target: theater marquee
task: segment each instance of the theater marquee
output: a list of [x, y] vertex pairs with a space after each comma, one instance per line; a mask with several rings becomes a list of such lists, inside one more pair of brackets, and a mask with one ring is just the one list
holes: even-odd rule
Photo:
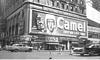
[[31, 10], [30, 15], [30, 24], [29, 33], [43, 34], [56, 35], [60, 35], [64, 36], [69, 35], [80, 35], [87, 36], [87, 22], [83, 20], [71, 19], [64, 17], [51, 14], [38, 12], [33, 10]]

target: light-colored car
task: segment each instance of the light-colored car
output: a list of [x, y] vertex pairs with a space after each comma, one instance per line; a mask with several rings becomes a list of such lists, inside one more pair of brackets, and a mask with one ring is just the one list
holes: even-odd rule
[[22, 51], [28, 52], [27, 51], [31, 52], [33, 48], [34, 47], [27, 46], [29, 45], [21, 44], [12, 44], [14, 45], [10, 45], [6, 46], [6, 50], [13, 52]]

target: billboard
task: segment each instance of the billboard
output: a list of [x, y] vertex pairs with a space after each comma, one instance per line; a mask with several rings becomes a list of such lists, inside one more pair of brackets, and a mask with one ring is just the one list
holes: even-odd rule
[[30, 23], [29, 28], [29, 33], [43, 34], [54, 35], [60, 35], [64, 36], [69, 35], [76, 35], [74, 36], [79, 35], [86, 36], [87, 34], [87, 22], [83, 20], [71, 19], [61, 16], [54, 15], [49, 13], [40, 12], [32, 10], [30, 10], [30, 21], [29, 25]]

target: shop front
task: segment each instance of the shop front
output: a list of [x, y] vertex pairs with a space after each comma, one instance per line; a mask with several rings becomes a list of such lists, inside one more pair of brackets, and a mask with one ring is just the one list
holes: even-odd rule
[[75, 19], [71, 17], [67, 16], [62, 16], [58, 14], [50, 13], [49, 13], [45, 11], [40, 12], [42, 11], [36, 11], [32, 9], [30, 9], [30, 13], [29, 28], [29, 34], [32, 35], [36, 34], [37, 35], [42, 35], [37, 37], [39, 38], [35, 39], [33, 37], [33, 40], [38, 41], [38, 40], [42, 42], [43, 43], [39, 45], [42, 45], [43, 49], [48, 50], [70, 50], [71, 46], [72, 41], [73, 42], [77, 42], [78, 41], [77, 37], [78, 35], [87, 37], [87, 21], [79, 19]]

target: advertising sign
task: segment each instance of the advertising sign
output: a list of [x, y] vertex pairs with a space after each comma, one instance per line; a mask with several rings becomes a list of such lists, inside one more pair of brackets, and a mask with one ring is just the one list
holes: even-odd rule
[[[39, 12], [32, 10], [30, 11], [33, 12], [29, 14], [31, 14], [30, 20], [30, 24], [29, 33], [45, 34], [54, 35], [60, 35], [64, 36], [69, 35], [76, 35], [74, 36], [79, 35], [86, 36], [87, 34], [87, 22], [83, 20], [78, 20], [80, 19], [76, 20], [78, 19], [69, 19], [61, 16], [57, 16], [56, 14], [56, 16], [52, 14], [48, 14]], [[38, 28], [39, 25], [41, 28]], [[39, 22], [36, 21], [40, 20], [39, 21]], [[35, 24], [36, 23], [38, 24]], [[33, 24], [35, 25], [32, 25]], [[34, 26], [36, 27], [33, 27]]]
[[48, 36], [47, 38], [46, 36], [46, 42], [58, 42], [58, 37], [52, 37]]

